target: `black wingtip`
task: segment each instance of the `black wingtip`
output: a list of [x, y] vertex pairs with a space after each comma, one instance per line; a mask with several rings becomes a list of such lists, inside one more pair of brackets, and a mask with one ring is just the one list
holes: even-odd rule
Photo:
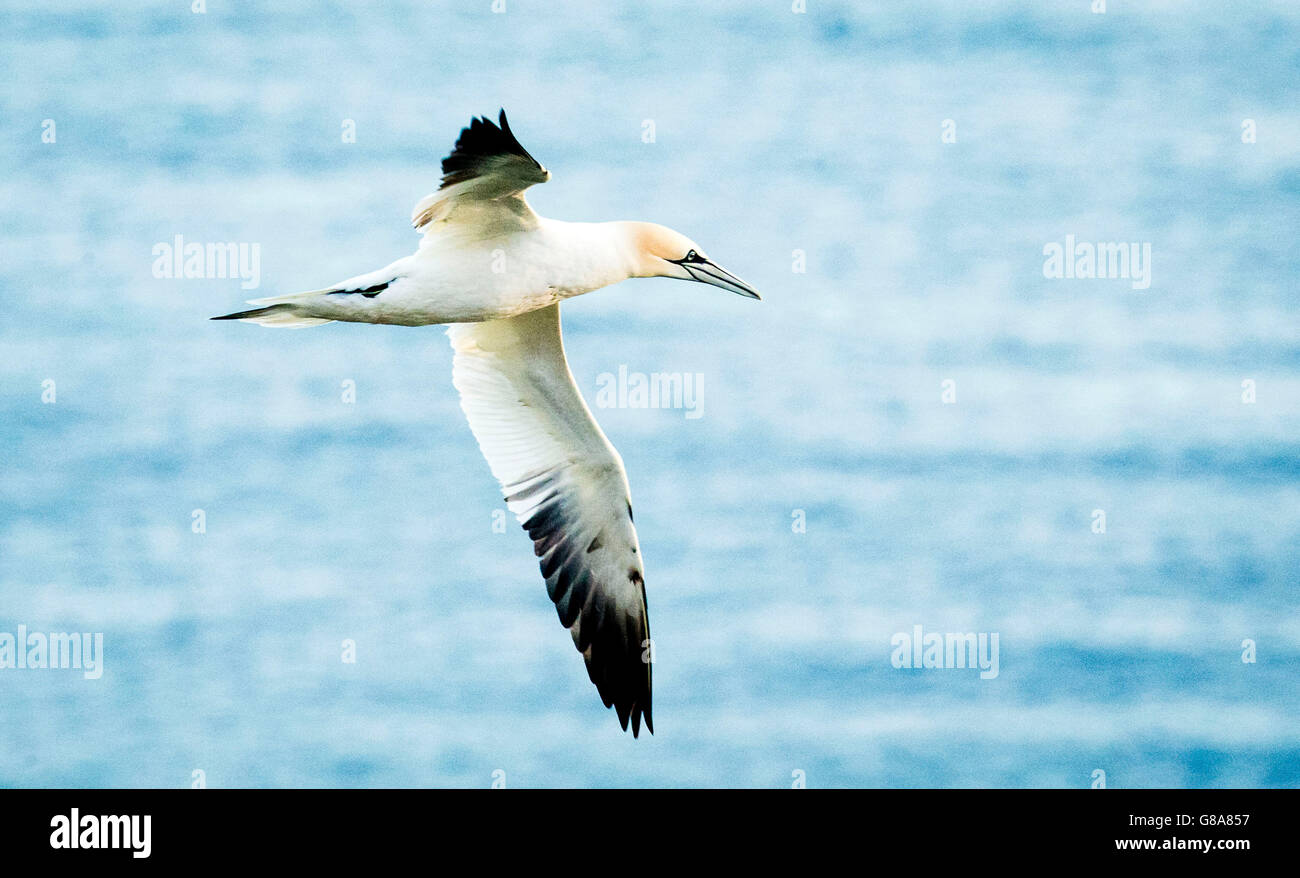
[[255, 318], [277, 313], [291, 309], [291, 306], [286, 304], [276, 304], [268, 306], [252, 309], [209, 318], [211, 320], [241, 320]]
[[649, 710], [636, 707], [633, 707], [632, 720], [633, 734], [634, 738], [638, 738], [641, 725], [643, 720], [646, 729], [652, 736], [654, 732], [652, 720]]
[[474, 178], [483, 171], [485, 163], [490, 159], [501, 156], [516, 156], [532, 164], [538, 171], [538, 182], [544, 182], [547, 177], [541, 165], [523, 147], [510, 130], [504, 108], [499, 111], [499, 125], [486, 116], [473, 117], [469, 126], [462, 130], [451, 153], [441, 161], [443, 177], [440, 189]]

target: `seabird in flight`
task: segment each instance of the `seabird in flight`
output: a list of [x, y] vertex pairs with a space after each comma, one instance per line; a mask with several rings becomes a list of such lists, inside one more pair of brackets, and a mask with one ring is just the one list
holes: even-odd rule
[[651, 650], [643, 566], [622, 458], [601, 431], [577, 388], [563, 351], [559, 302], [634, 277], [668, 277], [710, 284], [750, 298], [761, 298], [751, 286], [712, 262], [692, 240], [664, 226], [641, 222], [574, 223], [538, 217], [525, 200], [524, 190], [551, 177], [514, 137], [502, 110], [498, 125], [483, 117], [472, 120], [442, 163], [441, 186], [415, 206], [412, 221], [424, 235], [416, 252], [385, 267], [319, 290], [249, 301], [257, 308], [213, 318], [280, 327], [304, 327], [336, 321], [409, 325], [446, 324], [454, 351], [453, 380], [470, 426], [509, 506], [533, 541], [547, 589], [606, 706], [615, 708], [624, 731], [630, 720], [635, 737], [643, 720], [651, 733]]

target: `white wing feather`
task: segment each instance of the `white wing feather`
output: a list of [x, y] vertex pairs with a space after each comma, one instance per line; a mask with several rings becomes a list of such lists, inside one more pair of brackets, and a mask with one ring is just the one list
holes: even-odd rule
[[512, 510], [529, 533], [562, 624], [569, 628], [606, 705], [615, 707], [625, 729], [630, 717], [636, 735], [643, 715], [651, 732], [651, 669], [643, 568], [622, 460], [600, 430], [575, 385], [563, 351], [558, 304], [505, 320], [453, 325], [447, 330], [455, 352], [453, 378], [471, 428]]

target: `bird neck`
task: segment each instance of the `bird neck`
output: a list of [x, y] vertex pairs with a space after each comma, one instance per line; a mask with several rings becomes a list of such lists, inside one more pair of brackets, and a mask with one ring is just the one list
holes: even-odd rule
[[634, 223], [618, 222], [584, 223], [549, 220], [550, 230], [576, 275], [582, 279], [580, 285], [592, 290], [631, 278], [641, 276], [634, 230], [630, 228]]

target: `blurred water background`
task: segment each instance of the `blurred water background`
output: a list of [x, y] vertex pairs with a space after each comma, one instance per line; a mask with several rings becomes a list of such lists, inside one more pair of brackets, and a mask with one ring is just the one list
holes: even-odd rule
[[[0, 290], [0, 630], [104, 632], [106, 673], [96, 681], [70, 671], [0, 670], [0, 785], [187, 786], [198, 768], [212, 786], [488, 786], [499, 769], [510, 786], [787, 786], [801, 770], [810, 786], [1087, 786], [1100, 768], [1111, 787], [1300, 785], [1300, 438], [1300, 255], [1300, 7], [1293, 3], [1113, 2], [926, 3], [774, 2], [554, 3], [329, 3], [101, 3], [53, 2], [0, 6]], [[290, 332], [206, 321], [249, 298], [322, 286], [410, 253], [409, 207], [437, 184], [437, 164], [470, 116], [506, 107], [518, 138], [555, 176], [528, 194], [538, 212], [563, 219], [651, 219], [680, 229], [766, 294], [761, 305], [698, 284], [635, 280], [564, 306], [568, 356], [589, 401], [605, 371], [702, 373], [702, 418], [674, 410], [596, 410], [630, 470], [656, 643], [655, 736], [633, 741], [602, 706], [548, 600], [524, 533], [491, 528], [501, 499], [457, 406], [443, 330], [339, 325]], [[1045, 279], [1043, 246], [1066, 238], [1152, 243], [1152, 282]], [[1000, 673], [892, 668], [890, 638], [920, 623], [927, 631], [999, 633]], [[152, 247], [180, 235], [188, 241], [258, 243], [262, 282], [154, 278]], [[357, 663], [341, 662], [342, 641], [356, 641]]]

